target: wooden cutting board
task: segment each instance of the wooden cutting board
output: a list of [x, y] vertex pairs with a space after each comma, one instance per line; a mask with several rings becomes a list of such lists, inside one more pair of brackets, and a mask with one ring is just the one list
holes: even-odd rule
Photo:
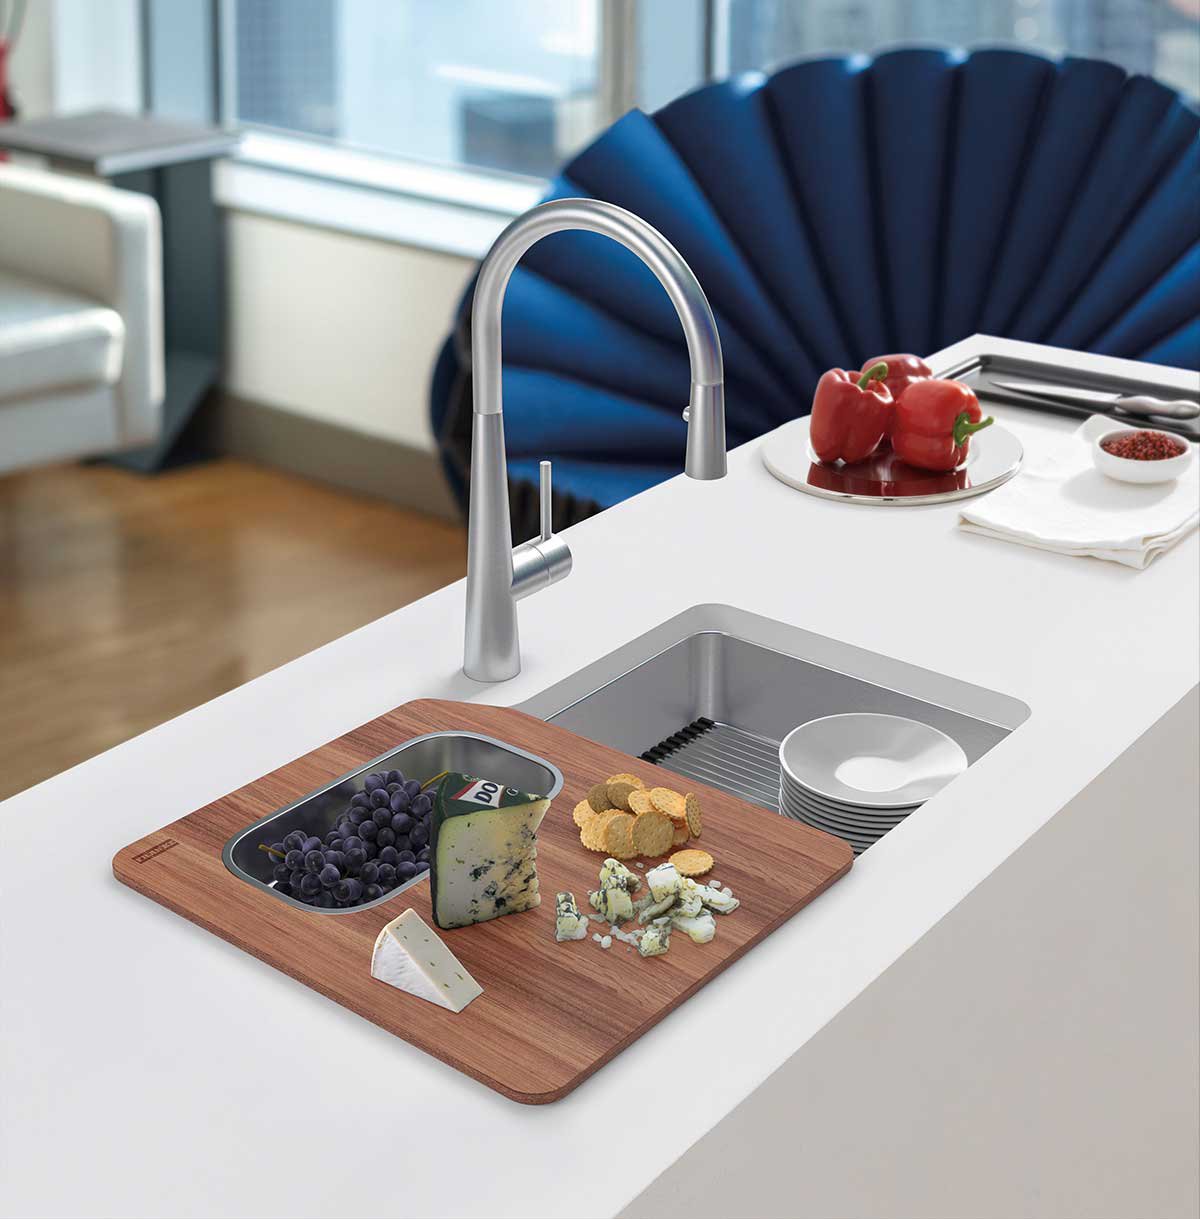
[[[126, 847], [113, 860], [114, 874], [127, 885], [515, 1101], [534, 1104], [553, 1102], [565, 1095], [848, 871], [854, 858], [847, 843], [512, 709], [423, 699], [406, 704]], [[484, 993], [458, 1015], [372, 979], [369, 970], [375, 937], [385, 924], [410, 905], [433, 927], [428, 883], [417, 884], [372, 909], [332, 916], [294, 907], [232, 875], [221, 860], [222, 847], [235, 832], [420, 734], [455, 729], [483, 733], [540, 756], [556, 764], [566, 780], [538, 832], [538, 864], [542, 904], [535, 910], [440, 934], [481, 986]], [[583, 848], [570, 814], [596, 781], [625, 771], [700, 796], [705, 817], [699, 844], [717, 860], [712, 875], [730, 887], [743, 904], [731, 916], [717, 916], [717, 936], [703, 946], [676, 932], [665, 956], [643, 959], [618, 940], [606, 951], [593, 941], [555, 942], [554, 893], [571, 889], [583, 911], [604, 857]]]

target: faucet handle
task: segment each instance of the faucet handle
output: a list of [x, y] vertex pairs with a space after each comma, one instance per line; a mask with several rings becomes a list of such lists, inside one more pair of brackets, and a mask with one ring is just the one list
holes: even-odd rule
[[550, 460], [541, 460], [539, 466], [539, 498], [540, 520], [540, 540], [544, 542], [549, 541], [552, 536], [552, 464]]
[[513, 597], [518, 600], [565, 577], [571, 571], [572, 557], [567, 541], [552, 532], [552, 468], [550, 460], [542, 460], [539, 465], [540, 536], [522, 544], [513, 550], [513, 575], [511, 589]]

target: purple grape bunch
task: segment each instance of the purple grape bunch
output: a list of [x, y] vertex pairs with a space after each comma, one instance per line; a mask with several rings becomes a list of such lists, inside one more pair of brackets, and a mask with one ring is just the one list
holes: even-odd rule
[[344, 909], [371, 902], [428, 870], [432, 799], [417, 780], [407, 779], [401, 771], [394, 769], [369, 773], [323, 838], [296, 829], [267, 848], [274, 861], [273, 886], [277, 892], [320, 909]]

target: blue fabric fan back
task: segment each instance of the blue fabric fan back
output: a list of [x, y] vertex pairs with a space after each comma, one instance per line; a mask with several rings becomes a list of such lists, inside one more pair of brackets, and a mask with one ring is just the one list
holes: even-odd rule
[[[766, 76], [751, 74], [701, 88], [654, 113], [628, 112], [564, 168], [546, 198], [590, 196], [622, 205], [658, 227], [689, 261], [710, 300], [721, 335], [726, 367], [728, 444], [732, 447], [808, 410], [816, 378], [829, 366], [855, 367], [872, 356], [895, 351], [931, 352], [978, 331], [1196, 369], [1200, 360], [1200, 116], [1169, 88], [1104, 62], [997, 50], [905, 49], [876, 56], [807, 61]], [[537, 461], [554, 459], [558, 522], [571, 523], [682, 470], [689, 368], [680, 325], [661, 286], [631, 253], [597, 234], [564, 233], [535, 244], [512, 275], [504, 312], [504, 405], [516, 536], [536, 530]], [[431, 408], [448, 475], [464, 497], [470, 446], [469, 291], [435, 370]]]

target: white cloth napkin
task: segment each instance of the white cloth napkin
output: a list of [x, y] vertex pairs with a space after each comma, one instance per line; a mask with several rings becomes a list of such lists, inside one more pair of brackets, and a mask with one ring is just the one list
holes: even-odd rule
[[1094, 415], [1043, 461], [1029, 464], [1007, 484], [969, 503], [960, 511], [959, 524], [969, 531], [1062, 554], [1095, 557], [1142, 569], [1198, 526], [1200, 518], [1200, 484], [1196, 459], [1177, 480], [1158, 484], [1133, 484], [1116, 481], [1094, 468], [1090, 447], [1097, 436], [1120, 428], [1111, 419]]

